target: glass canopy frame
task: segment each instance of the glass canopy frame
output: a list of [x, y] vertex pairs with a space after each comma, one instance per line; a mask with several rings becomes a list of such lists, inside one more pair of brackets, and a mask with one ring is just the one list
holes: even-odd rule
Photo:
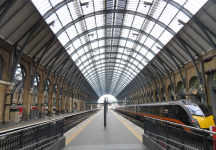
[[99, 97], [104, 94], [111, 94], [115, 96], [123, 90], [130, 82], [155, 56], [192, 17], [205, 3], [208, 0], [111, 0], [107, 1], [99, 0], [94, 0], [90, 1], [84, 0], [79, 0], [75, 1], [69, 0], [31, 0], [49, 25], [52, 30], [56, 35], [61, 43], [98, 95]]

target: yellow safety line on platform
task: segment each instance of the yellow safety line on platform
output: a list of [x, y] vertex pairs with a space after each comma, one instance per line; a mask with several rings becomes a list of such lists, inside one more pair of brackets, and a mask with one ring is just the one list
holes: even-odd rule
[[98, 113], [90, 120], [83, 126], [70, 137], [70, 138], [66, 140], [66, 145], [70, 143], [83, 129], [97, 116], [101, 111]]
[[142, 137], [129, 126], [116, 114], [112, 111], [111, 112], [125, 125], [135, 136], [136, 136], [138, 140], [142, 143]]

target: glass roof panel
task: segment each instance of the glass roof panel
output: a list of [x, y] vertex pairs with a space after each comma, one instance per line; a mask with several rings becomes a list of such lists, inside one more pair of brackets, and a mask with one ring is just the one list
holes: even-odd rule
[[72, 21], [72, 19], [70, 15], [70, 13], [67, 6], [66, 5], [62, 7], [56, 11], [57, 15], [61, 22], [63, 26], [67, 25], [68, 23]]
[[65, 45], [69, 40], [69, 39], [66, 33], [64, 32], [58, 36], [59, 41], [63, 44], [61, 45]]
[[[176, 7], [170, 2], [158, 0], [145, 0], [145, 2], [153, 3], [149, 5], [144, 4], [144, 0], [130, 0], [126, 1], [116, 0], [105, 1], [101, 0], [91, 0], [93, 1], [80, 0], [67, 2], [62, 0], [46, 0], [42, 1], [36, 0], [31, 0], [42, 15], [43, 15], [50, 10], [56, 10], [46, 19], [47, 25], [54, 21], [54, 22], [50, 27], [77, 65], [91, 83], [96, 92], [102, 94], [98, 90], [105, 92], [106, 88], [104, 86], [110, 87], [109, 91], [114, 92], [113, 90], [118, 86], [125, 87], [154, 56], [156, 54], [163, 48], [159, 42], [166, 45], [170, 40], [184, 25], [180, 24], [178, 20], [180, 20], [186, 23], [190, 20], [191, 15], [183, 13], [188, 10], [188, 13], [194, 14], [204, 5], [207, 0], [173, 0], [175, 4], [180, 6]], [[121, 74], [128, 78], [128, 80], [121, 80]], [[57, 7], [61, 2], [66, 3], [61, 7]], [[121, 90], [119, 90], [114, 94], [118, 94]], [[125, 10], [126, 13], [120, 12]], [[105, 27], [109, 25], [109, 29]], [[115, 10], [119, 12], [112, 12]], [[188, 9], [184, 11], [183, 9]]]

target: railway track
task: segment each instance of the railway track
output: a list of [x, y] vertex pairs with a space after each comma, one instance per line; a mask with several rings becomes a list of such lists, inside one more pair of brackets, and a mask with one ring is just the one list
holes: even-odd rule
[[143, 129], [144, 129], [143, 126], [143, 120], [142, 120], [139, 118], [132, 116], [130, 116], [120, 112], [113, 109], [113, 111], [125, 118], [127, 119], [136, 125]]

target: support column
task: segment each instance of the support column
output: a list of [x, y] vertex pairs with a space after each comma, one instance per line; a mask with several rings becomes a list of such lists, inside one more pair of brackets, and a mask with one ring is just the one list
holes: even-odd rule
[[65, 113], [69, 112], [68, 111], [68, 103], [67, 99], [68, 99], [66, 95], [64, 99], [65, 103]]
[[187, 96], [188, 92], [188, 89], [183, 89], [184, 92], [186, 96], [186, 99], [189, 99], [189, 96]]
[[72, 99], [73, 98], [67, 98], [69, 99], [68, 110], [70, 114], [72, 111], [73, 106]]
[[59, 98], [60, 88], [58, 85], [57, 87], [56, 96], [55, 94], [56, 98], [56, 110], [55, 114], [58, 115], [59, 115], [60, 111], [60, 99]]
[[172, 91], [173, 97], [174, 95], [174, 100], [177, 100], [177, 95], [175, 91]]
[[58, 95], [58, 98], [56, 95], [56, 115], [59, 115], [61, 113], [60, 108], [60, 100], [62, 97], [62, 95]]
[[48, 106], [48, 114], [49, 116], [53, 116], [53, 93], [49, 92]]
[[61, 113], [64, 114], [65, 114], [65, 86], [61, 87], [63, 88], [62, 91], [62, 108]]
[[157, 95], [159, 102], [161, 102], [161, 100], [160, 95]]
[[166, 101], [167, 99], [167, 94], [165, 93], [163, 93], [165, 99], [163, 100]]
[[10, 105], [4, 105], [6, 104], [10, 104], [11, 102], [11, 95], [7, 95], [7, 94], [11, 94], [11, 89], [12, 89], [14, 85], [13, 83], [7, 82], [0, 80], [0, 97], [1, 95], [0, 101], [1, 105], [0, 106], [0, 124], [3, 124], [3, 122], [8, 123], [9, 123], [9, 117], [10, 109]]
[[39, 114], [39, 118], [44, 118], [44, 112], [45, 114], [44, 109], [44, 100], [46, 92], [47, 91], [39, 91], [38, 100], [38, 104]]
[[31, 98], [33, 90], [33, 88], [30, 88], [24, 87], [23, 96], [22, 95], [23, 99], [23, 111], [21, 120], [30, 120], [30, 116], [31, 104]]

